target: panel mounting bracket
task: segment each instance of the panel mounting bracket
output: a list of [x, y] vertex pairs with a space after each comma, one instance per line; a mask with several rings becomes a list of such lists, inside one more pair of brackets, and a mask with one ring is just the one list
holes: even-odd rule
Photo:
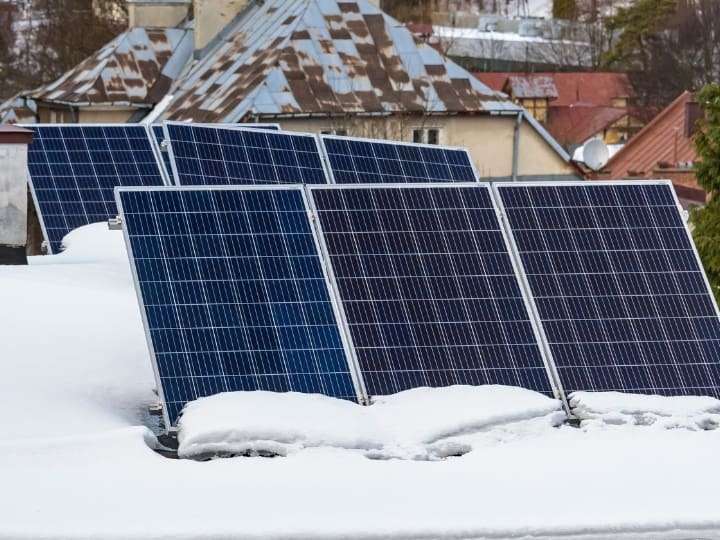
[[123, 229], [123, 225], [122, 218], [119, 216], [114, 217], [116, 218], [112, 218], [108, 219], [108, 229], [111, 230], [121, 230]]

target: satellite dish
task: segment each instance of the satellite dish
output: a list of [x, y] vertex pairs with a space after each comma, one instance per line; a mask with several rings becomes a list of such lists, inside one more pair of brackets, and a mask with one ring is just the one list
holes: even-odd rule
[[593, 170], [596, 171], [600, 170], [609, 160], [610, 154], [607, 146], [601, 139], [593, 139], [584, 145], [583, 150], [583, 160], [586, 165]]

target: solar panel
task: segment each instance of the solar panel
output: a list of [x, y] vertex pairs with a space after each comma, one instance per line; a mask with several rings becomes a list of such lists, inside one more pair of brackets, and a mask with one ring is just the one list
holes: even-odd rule
[[167, 122], [166, 129], [175, 179], [178, 185], [241, 185], [264, 184], [326, 184], [327, 180], [316, 137], [312, 135], [286, 132], [274, 132], [253, 129], [177, 123]]
[[408, 185], [308, 187], [354, 348], [355, 357], [369, 395], [385, 395], [420, 386], [499, 384], [520, 386], [549, 394], [553, 393], [538, 342], [488, 185]]
[[334, 183], [341, 184], [376, 183], [408, 183], [478, 181], [468, 150], [441, 146], [359, 139], [321, 134], [321, 140]]
[[50, 252], [55, 253], [60, 252], [62, 238], [73, 229], [90, 223], [105, 221], [117, 215], [113, 191], [116, 186], [159, 186], [164, 184], [159, 165], [146, 127], [142, 125], [121, 124], [111, 125], [52, 124], [24, 126], [34, 132], [33, 141], [28, 150], [28, 163], [31, 188]]
[[498, 184], [497, 188], [547, 342], [564, 389], [569, 392], [578, 390], [691, 395], [695, 394], [720, 396], [720, 318], [704, 273], [679, 211], [676, 198], [670, 183], [645, 181], [633, 183]]
[[196, 398], [225, 391], [254, 390], [310, 392], [351, 399], [359, 398], [350, 372], [344, 343], [309, 218], [302, 187], [271, 186], [248, 189], [239, 187], [119, 189], [117, 195], [149, 340], [162, 393], [167, 425], [174, 425], [184, 404]]
[[[152, 124], [151, 130], [158, 154], [161, 156], [162, 162], [165, 168], [166, 178], [173, 180], [169, 183], [174, 183], [172, 167], [170, 156], [168, 151], [163, 145], [165, 138], [164, 128], [162, 124]], [[256, 123], [252, 124], [242, 123], [231, 123], [229, 124], [222, 124], [222, 127], [243, 127], [249, 129], [260, 129], [274, 131], [280, 131], [280, 124], [266, 123]], [[205, 124], [194, 124], [197, 125], [207, 125]]]

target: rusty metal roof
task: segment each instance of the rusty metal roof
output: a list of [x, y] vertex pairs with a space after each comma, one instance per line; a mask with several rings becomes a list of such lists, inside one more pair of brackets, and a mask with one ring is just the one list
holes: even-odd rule
[[268, 0], [252, 4], [226, 29], [213, 47], [172, 90], [175, 97], [165, 113], [166, 119], [211, 122], [237, 122], [253, 117], [312, 115], [379, 114], [406, 112], [451, 113], [517, 111], [522, 110], [500, 93], [492, 90], [431, 47], [416, 41], [410, 31], [366, 0], [345, 1], [327, 0]]
[[553, 99], [558, 97], [558, 91], [552, 76], [542, 75], [533, 75], [522, 75], [510, 76], [507, 81], [505, 89], [510, 91], [511, 95], [516, 98], [542, 98]]
[[161, 100], [192, 57], [193, 49], [193, 36], [191, 30], [182, 28], [147, 28], [135, 27], [120, 35], [93, 55], [55, 81], [28, 94], [38, 101], [61, 103], [73, 105], [103, 104], [142, 107], [151, 107]]
[[20, 94], [18, 94], [0, 104], [0, 124], [12, 124], [21, 123], [25, 124], [37, 122], [37, 105], [35, 101]]

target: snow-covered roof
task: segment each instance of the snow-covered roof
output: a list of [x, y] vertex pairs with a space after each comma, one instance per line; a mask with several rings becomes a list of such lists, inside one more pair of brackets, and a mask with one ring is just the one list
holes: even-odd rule
[[186, 442], [251, 444], [265, 450], [272, 442], [284, 444], [286, 457], [225, 459], [208, 462], [168, 459], [156, 453], [155, 421], [146, 411], [155, 399], [154, 382], [121, 231], [111, 231], [100, 223], [71, 232], [64, 254], [31, 259], [31, 266], [0, 266], [2, 349], [0, 376], [0, 538], [204, 539], [259, 538], [307, 539], [452, 538], [514, 538], [592, 540], [616, 538], [675, 539], [720, 537], [720, 516], [716, 492], [720, 471], [715, 465], [720, 447], [718, 401], [583, 395], [572, 397], [582, 420], [580, 429], [558, 424], [558, 403], [526, 390], [498, 387], [452, 390], [449, 397], [423, 389], [383, 401], [375, 412], [366, 414], [326, 398], [284, 399], [280, 396], [223, 396], [200, 403], [188, 418]]

